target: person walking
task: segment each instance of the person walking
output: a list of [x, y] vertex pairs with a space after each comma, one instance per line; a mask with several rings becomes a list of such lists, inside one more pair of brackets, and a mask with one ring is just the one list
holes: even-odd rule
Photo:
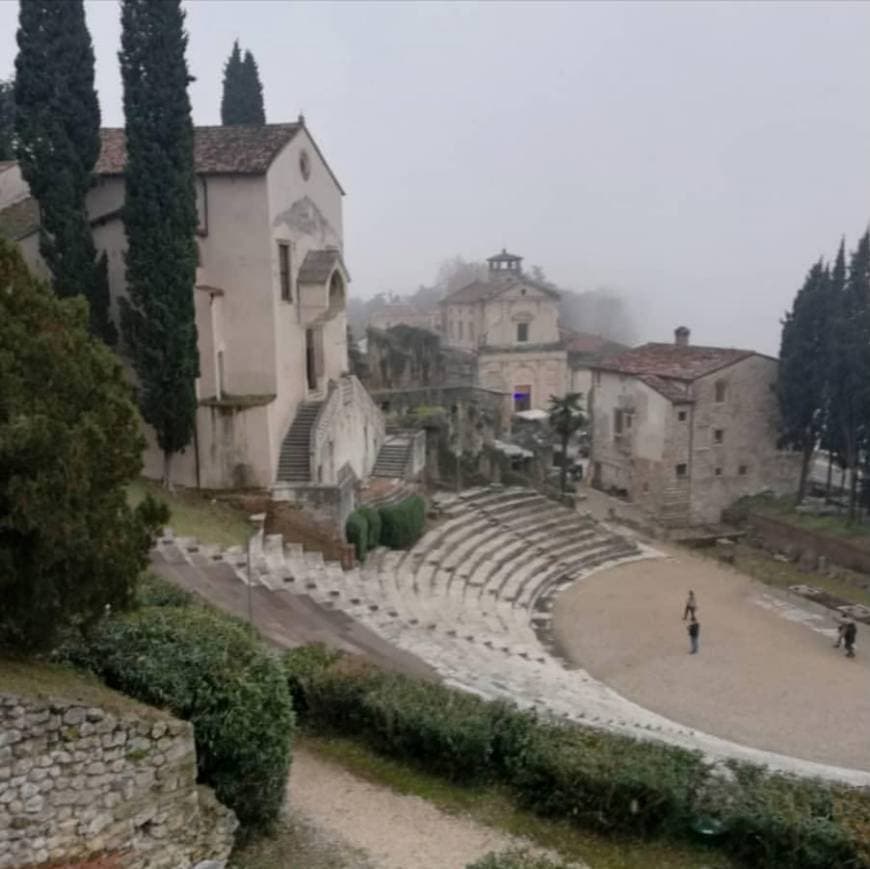
[[846, 657], [855, 658], [854, 648], [857, 630], [854, 620], [849, 619], [845, 627], [843, 634], [843, 640], [846, 651]]
[[847, 619], [841, 618], [838, 624], [837, 629], [837, 639], [834, 644], [834, 648], [839, 648], [842, 644], [847, 624]]
[[693, 612], [687, 629], [690, 640], [691, 647], [690, 654], [698, 654], [700, 625]]
[[684, 622], [690, 615], [693, 621], [696, 615], [697, 605], [695, 595], [693, 590], [689, 590], [687, 600], [685, 606], [683, 618]]

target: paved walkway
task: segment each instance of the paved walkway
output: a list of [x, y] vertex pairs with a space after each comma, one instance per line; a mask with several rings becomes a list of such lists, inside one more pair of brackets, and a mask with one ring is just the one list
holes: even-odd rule
[[[295, 748], [289, 790], [289, 808], [292, 814], [314, 829], [327, 832], [339, 850], [351, 849], [356, 852], [353, 862], [344, 864], [349, 869], [408, 869], [413, 866], [431, 869], [459, 869], [493, 851], [530, 847], [529, 843], [462, 816], [449, 814], [417, 796], [399, 794], [382, 785], [370, 783], [302, 748]], [[287, 862], [288, 869], [296, 864]]]
[[[789, 754], [817, 762], [870, 770], [870, 631], [858, 637], [858, 658], [848, 659], [832, 647], [835, 623], [776, 596], [765, 586], [711, 560], [666, 547], [669, 558], [622, 565], [584, 579], [563, 592], [555, 604], [553, 624], [559, 647], [571, 661], [641, 706], [695, 728], [754, 747]], [[700, 654], [690, 656], [682, 609], [688, 588], [694, 589], [699, 600]]]

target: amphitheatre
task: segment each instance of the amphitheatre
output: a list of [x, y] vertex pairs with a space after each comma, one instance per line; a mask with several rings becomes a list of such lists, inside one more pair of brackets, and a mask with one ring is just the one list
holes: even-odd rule
[[[834, 621], [800, 606], [730, 568], [682, 549], [640, 542], [628, 529], [558, 504], [527, 488], [492, 486], [436, 495], [432, 502], [435, 518], [422, 538], [408, 551], [373, 550], [365, 564], [348, 571], [273, 534], [254, 543], [251, 588], [246, 588], [246, 557], [240, 546], [225, 550], [166, 532], [152, 554], [154, 569], [244, 617], [250, 604], [257, 625], [268, 638], [289, 645], [322, 639], [403, 670], [431, 676], [488, 699], [505, 699], [550, 716], [701, 751], [714, 762], [738, 759], [797, 774], [870, 786], [870, 748], [865, 740], [870, 713], [870, 666], [861, 651], [852, 661], [833, 648]], [[690, 656], [682, 610], [688, 588], [696, 590], [701, 634], [700, 654]]]

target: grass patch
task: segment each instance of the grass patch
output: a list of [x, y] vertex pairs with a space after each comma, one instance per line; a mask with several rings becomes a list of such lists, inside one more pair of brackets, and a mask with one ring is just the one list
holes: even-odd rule
[[[832, 577], [816, 572], [801, 571], [794, 562], [782, 562], [775, 560], [766, 553], [748, 545], [741, 544], [736, 547], [734, 568], [768, 585], [786, 589], [790, 586], [801, 584], [815, 586], [852, 603], [859, 603], [870, 607], [870, 591], [841, 578]], [[704, 554], [704, 550], [693, 550], [693, 552]], [[861, 574], [855, 574], [855, 578], [862, 578]]]
[[866, 521], [849, 522], [845, 516], [820, 516], [796, 512], [793, 497], [776, 497], [767, 495], [747, 500], [747, 505], [755, 512], [775, 518], [791, 525], [821, 534], [847, 539], [865, 548], [870, 548], [870, 524]]
[[[557, 852], [566, 861], [584, 861], [597, 869], [700, 869], [735, 869], [739, 865], [713, 849], [702, 846], [613, 838], [579, 830], [568, 822], [545, 819], [517, 808], [505, 789], [497, 786], [472, 786], [455, 784], [384, 757], [356, 741], [336, 737], [324, 738], [305, 733], [296, 742], [304, 748], [340, 765], [359, 777], [397, 792], [422, 797], [450, 814], [467, 816], [480, 823], [529, 840], [532, 844]], [[284, 869], [292, 864], [252, 864], [250, 869]]]
[[134, 714], [155, 718], [166, 717], [166, 713], [136, 701], [107, 687], [93, 675], [67, 666], [13, 657], [0, 657], [0, 692], [25, 696], [33, 698], [41, 696], [61, 699], [90, 706], [99, 706], [120, 714]]
[[223, 546], [244, 545], [252, 530], [243, 512], [224, 503], [208, 499], [193, 491], [185, 490], [168, 491], [158, 484], [147, 480], [137, 480], [128, 486], [128, 501], [133, 507], [149, 494], [165, 503], [171, 511], [170, 524], [177, 535], [194, 537], [204, 543], [211, 543]]

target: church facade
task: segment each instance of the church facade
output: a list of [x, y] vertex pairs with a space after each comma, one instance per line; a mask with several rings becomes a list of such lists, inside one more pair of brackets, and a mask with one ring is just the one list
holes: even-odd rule
[[[348, 373], [346, 301], [350, 278], [343, 257], [342, 201], [344, 192], [301, 118], [298, 123], [245, 127], [197, 127], [194, 144], [198, 213], [195, 303], [201, 373], [196, 383], [198, 406], [194, 441], [173, 460], [173, 483], [210, 488], [334, 485], [341, 479], [369, 475], [384, 437], [383, 417], [359, 382]], [[113, 316], [117, 323], [119, 298], [126, 292], [125, 263], [126, 240], [121, 214], [124, 198], [125, 135], [122, 129], [104, 129], [95, 182], [87, 203], [97, 249], [107, 252]], [[8, 170], [0, 204], [0, 231], [17, 241], [35, 272], [47, 275], [38, 252], [38, 209], [18, 175], [17, 188]], [[146, 476], [160, 477], [163, 462], [152, 431], [147, 430], [148, 446], [144, 459]]]
[[567, 382], [566, 352], [558, 328], [558, 293], [526, 276], [522, 270], [522, 258], [504, 251], [488, 259], [487, 280], [477, 280], [453, 292], [441, 301], [441, 335], [448, 346], [477, 354], [477, 386], [512, 394], [513, 410], [546, 409], [551, 396], [563, 396]]

